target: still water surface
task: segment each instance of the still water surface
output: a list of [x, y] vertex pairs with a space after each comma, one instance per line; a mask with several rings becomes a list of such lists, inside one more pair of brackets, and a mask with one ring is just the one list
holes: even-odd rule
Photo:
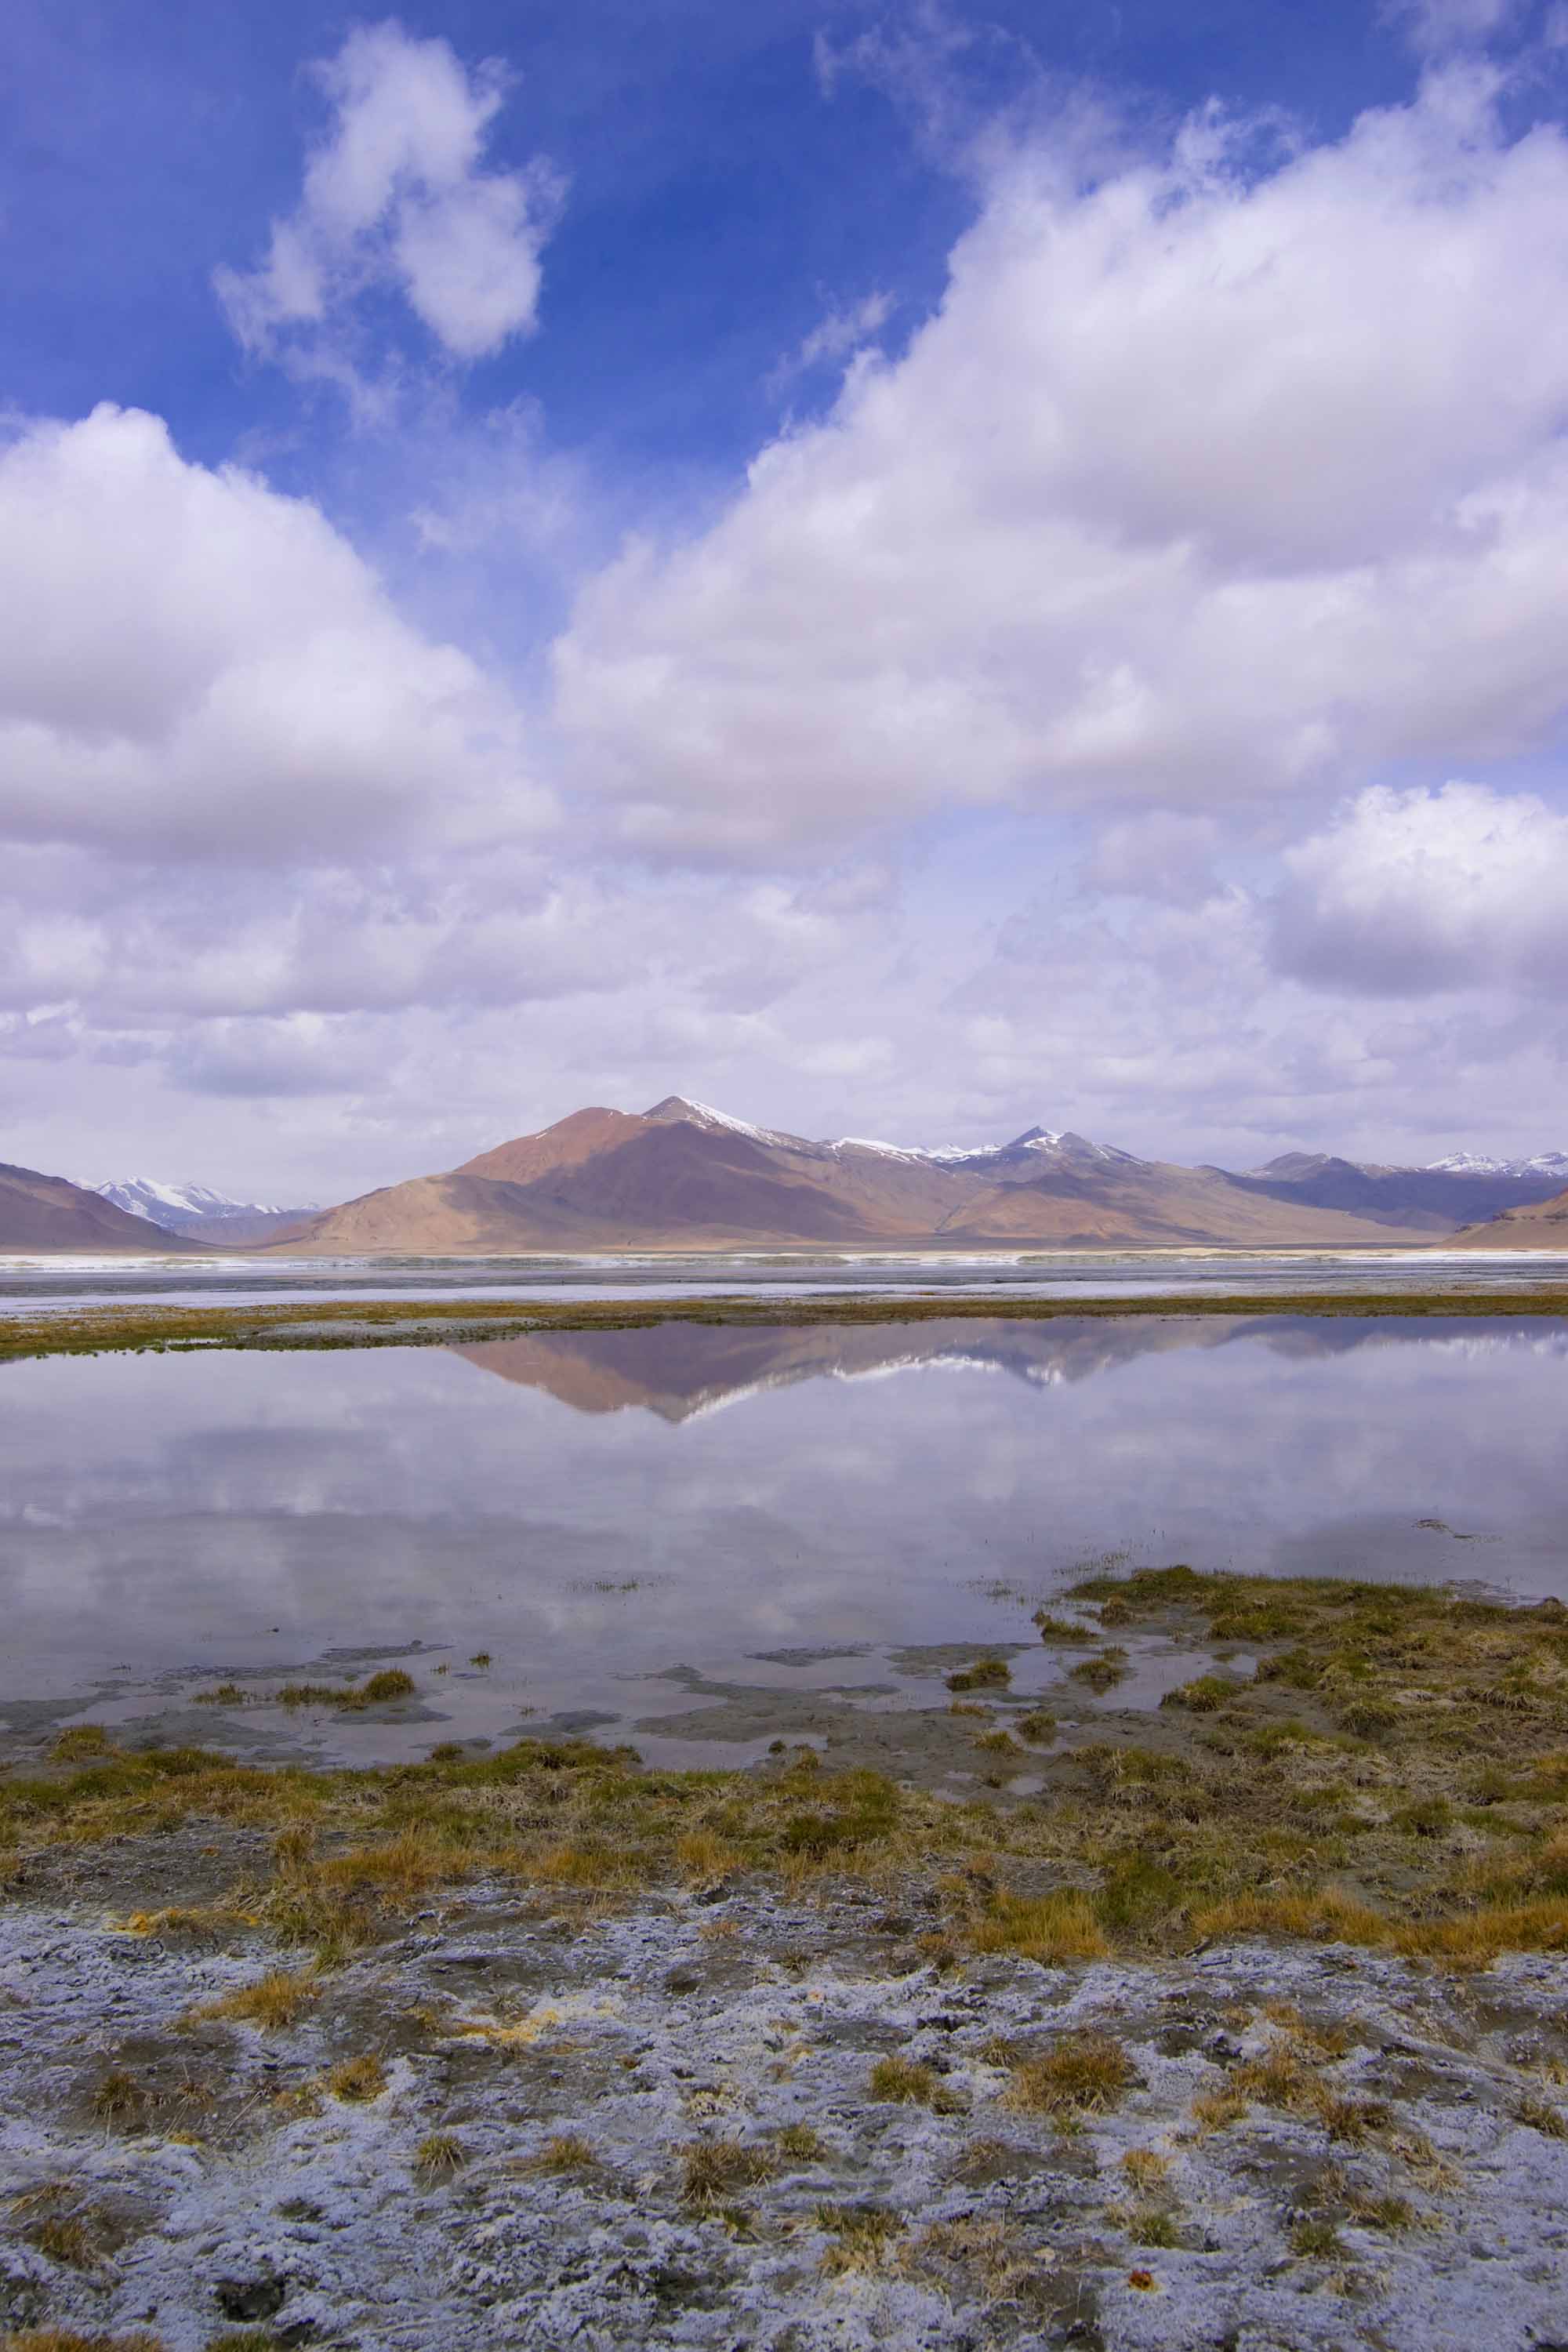
[[[918, 1645], [1023, 1642], [1014, 1688], [1039, 1687], [1057, 1668], [1035, 1642], [1027, 1613], [1098, 1559], [1466, 1581], [1525, 1594], [1568, 1593], [1568, 1326], [1542, 1321], [1262, 1318], [967, 1321], [828, 1330], [688, 1327], [546, 1335], [465, 1348], [43, 1360], [0, 1367], [0, 1748], [15, 1753], [79, 1717], [361, 1760], [425, 1753], [435, 1739], [589, 1724], [669, 1760], [699, 1751], [679, 1719], [712, 1690], [858, 1689], [866, 1706], [931, 1706], [945, 1696]], [[421, 1696], [399, 1719], [193, 1708], [192, 1695], [219, 1681], [342, 1669], [405, 1654]]]
[[1216, 1252], [1195, 1249], [849, 1253], [776, 1252], [487, 1259], [309, 1259], [226, 1257], [198, 1260], [0, 1256], [0, 1317], [69, 1314], [109, 1306], [216, 1306], [237, 1309], [293, 1302], [566, 1301], [640, 1295], [776, 1297], [993, 1295], [1068, 1299], [1088, 1296], [1167, 1297], [1219, 1289], [1249, 1297], [1284, 1293], [1440, 1296], [1447, 1292], [1559, 1290], [1568, 1279], [1568, 1256], [1539, 1251], [1476, 1253], [1420, 1247], [1379, 1251]]

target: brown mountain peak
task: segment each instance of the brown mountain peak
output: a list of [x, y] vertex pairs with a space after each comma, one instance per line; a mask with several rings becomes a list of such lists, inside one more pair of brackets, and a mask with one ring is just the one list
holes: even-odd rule
[[647, 1120], [610, 1108], [590, 1107], [571, 1114], [542, 1130], [503, 1143], [462, 1164], [454, 1173], [516, 1183], [528, 1183], [560, 1169], [574, 1167], [646, 1130]]

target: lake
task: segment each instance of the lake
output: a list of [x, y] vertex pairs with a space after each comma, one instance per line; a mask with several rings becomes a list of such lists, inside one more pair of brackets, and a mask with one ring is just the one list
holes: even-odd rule
[[774, 1297], [795, 1300], [817, 1296], [1030, 1296], [1055, 1300], [1118, 1295], [1137, 1298], [1203, 1293], [1408, 1295], [1414, 1297], [1560, 1289], [1568, 1279], [1568, 1256], [1540, 1251], [1482, 1253], [1406, 1247], [1385, 1251], [989, 1250], [983, 1253], [772, 1251], [538, 1258], [301, 1259], [226, 1256], [188, 1260], [0, 1255], [0, 1317], [75, 1313], [111, 1306], [207, 1306], [235, 1308], [305, 1302], [483, 1300], [561, 1302], [637, 1295]]
[[[1020, 1322], [963, 1318], [842, 1328], [697, 1327], [546, 1334], [468, 1347], [42, 1359], [0, 1366], [0, 1751], [23, 1753], [60, 1723], [89, 1717], [154, 1735], [358, 1761], [421, 1755], [441, 1738], [500, 1739], [542, 1727], [628, 1738], [653, 1760], [734, 1762], [848, 1707], [870, 1715], [944, 1705], [947, 1657], [1015, 1643], [1014, 1691], [1047, 1694], [1063, 1664], [1036, 1640], [1029, 1612], [1100, 1560], [1466, 1582], [1524, 1595], [1568, 1594], [1568, 1326], [1536, 1318], [1163, 1318]], [[414, 1703], [365, 1713], [194, 1705], [196, 1693], [232, 1679], [258, 1699], [282, 1678], [357, 1673], [395, 1657], [416, 1676]], [[1135, 1653], [1133, 1682], [1106, 1704], [1153, 1703], [1162, 1661]]]

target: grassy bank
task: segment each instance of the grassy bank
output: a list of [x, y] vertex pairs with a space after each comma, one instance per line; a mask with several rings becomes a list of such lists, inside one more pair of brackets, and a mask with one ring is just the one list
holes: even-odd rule
[[[784, 1749], [758, 1771], [649, 1771], [628, 1750], [526, 1739], [492, 1757], [438, 1748], [428, 1762], [374, 1770], [262, 1769], [201, 1749], [120, 1752], [97, 1726], [66, 1731], [38, 1767], [0, 1775], [0, 1878], [22, 1891], [64, 1853], [167, 1836], [198, 1823], [242, 1834], [244, 1868], [204, 1905], [155, 1906], [124, 1886], [126, 1912], [190, 1931], [258, 1923], [320, 1965], [389, 1934], [435, 1891], [495, 1876], [618, 1901], [683, 1885], [758, 1876], [792, 1890], [846, 1877], [925, 1905], [933, 1948], [1053, 1960], [1176, 1951], [1214, 1937], [1261, 1932], [1483, 1965], [1502, 1952], [1568, 1949], [1568, 1612], [1556, 1601], [1521, 1609], [1430, 1589], [1210, 1576], [1176, 1567], [1080, 1585], [1073, 1619], [1041, 1613], [1041, 1639], [1062, 1651], [1063, 1682], [1112, 1691], [1122, 1671], [1122, 1630], [1156, 1634], [1205, 1665], [1152, 1713], [1112, 1712], [1062, 1737], [1048, 1705], [1012, 1701], [1005, 1662], [983, 1658], [951, 1675], [952, 1709], [973, 1741], [975, 1798], [959, 1804], [805, 1749]], [[1255, 1677], [1226, 1670], [1236, 1653], [1258, 1661]], [[377, 1696], [369, 1685], [342, 1695], [362, 1708]]]
[[779, 1328], [861, 1326], [965, 1319], [1042, 1321], [1110, 1317], [1521, 1318], [1568, 1318], [1568, 1286], [1430, 1293], [1218, 1292], [1142, 1298], [1118, 1294], [1058, 1299], [965, 1295], [926, 1297], [719, 1298], [518, 1303], [489, 1300], [292, 1303], [263, 1307], [102, 1306], [76, 1313], [0, 1318], [0, 1361], [55, 1355], [205, 1348], [270, 1349], [467, 1344], [544, 1331], [626, 1330], [672, 1323]]

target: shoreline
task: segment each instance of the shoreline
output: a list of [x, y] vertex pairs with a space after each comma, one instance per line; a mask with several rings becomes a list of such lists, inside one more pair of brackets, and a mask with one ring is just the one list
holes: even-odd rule
[[488, 1300], [295, 1302], [271, 1307], [95, 1307], [86, 1311], [0, 1317], [0, 1362], [60, 1355], [198, 1349], [331, 1349], [468, 1344], [546, 1331], [647, 1328], [665, 1323], [790, 1328], [914, 1323], [933, 1320], [1048, 1320], [1163, 1317], [1437, 1318], [1568, 1318], [1568, 1282], [1556, 1286], [1422, 1292], [1240, 1291], [1147, 1296], [1092, 1292], [1068, 1298], [1002, 1296], [755, 1297], [745, 1296], [517, 1303]]

